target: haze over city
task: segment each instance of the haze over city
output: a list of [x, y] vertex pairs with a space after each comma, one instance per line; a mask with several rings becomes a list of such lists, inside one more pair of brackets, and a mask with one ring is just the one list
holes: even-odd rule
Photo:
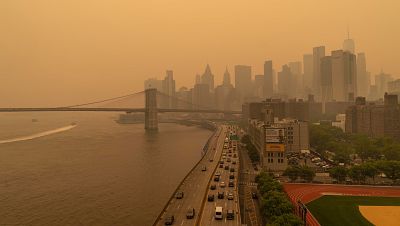
[[166, 70], [173, 70], [177, 86], [193, 86], [195, 75], [204, 73], [205, 65], [209, 64], [215, 76], [215, 83], [221, 83], [226, 66], [233, 76], [234, 65], [241, 64], [252, 66], [252, 76], [263, 73], [263, 61], [272, 59], [274, 70], [278, 72], [286, 62], [301, 61], [303, 54], [312, 53], [312, 47], [325, 45], [327, 55], [332, 50], [341, 49], [343, 40], [347, 38], [347, 28], [350, 32], [350, 38], [354, 39], [356, 52], [365, 52], [367, 60], [367, 69], [373, 76], [383, 70], [396, 78], [400, 73], [398, 61], [400, 57], [400, 48], [398, 44], [400, 37], [400, 16], [397, 11], [400, 5], [397, 0], [375, 1], [262, 1], [216, 1], [206, 0], [197, 2], [177, 0], [169, 1], [63, 1], [41, 0], [35, 1], [5, 0], [0, 2], [1, 35], [0, 40], [0, 85], [1, 107], [49, 106], [61, 106], [116, 96], [143, 90], [143, 81], [149, 77], [164, 78]]

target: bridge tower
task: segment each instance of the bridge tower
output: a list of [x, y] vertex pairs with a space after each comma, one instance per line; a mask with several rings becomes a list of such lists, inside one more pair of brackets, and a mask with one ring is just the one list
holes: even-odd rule
[[157, 89], [149, 89], [145, 90], [145, 129], [148, 130], [158, 130], [158, 117], [157, 98]]

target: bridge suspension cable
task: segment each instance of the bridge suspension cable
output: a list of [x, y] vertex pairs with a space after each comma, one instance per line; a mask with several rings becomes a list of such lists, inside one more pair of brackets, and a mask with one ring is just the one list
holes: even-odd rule
[[129, 97], [140, 94], [142, 94], [146, 91], [141, 91], [139, 92], [133, 93], [125, 95], [112, 98], [105, 99], [97, 101], [86, 103], [73, 105], [67, 106], [57, 107], [60, 108], [69, 108], [80, 107], [89, 105], [102, 103], [111, 101], [124, 98]]

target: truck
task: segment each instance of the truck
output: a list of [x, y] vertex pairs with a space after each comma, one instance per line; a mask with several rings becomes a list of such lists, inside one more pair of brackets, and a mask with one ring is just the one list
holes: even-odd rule
[[217, 206], [215, 209], [215, 219], [218, 220], [222, 220], [223, 218], [223, 208], [221, 206]]

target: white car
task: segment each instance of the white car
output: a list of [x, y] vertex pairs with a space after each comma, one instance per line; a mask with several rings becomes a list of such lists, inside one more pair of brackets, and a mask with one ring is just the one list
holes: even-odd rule
[[224, 182], [220, 182], [220, 187], [225, 188], [223, 187], [227, 187], [226, 186]]

